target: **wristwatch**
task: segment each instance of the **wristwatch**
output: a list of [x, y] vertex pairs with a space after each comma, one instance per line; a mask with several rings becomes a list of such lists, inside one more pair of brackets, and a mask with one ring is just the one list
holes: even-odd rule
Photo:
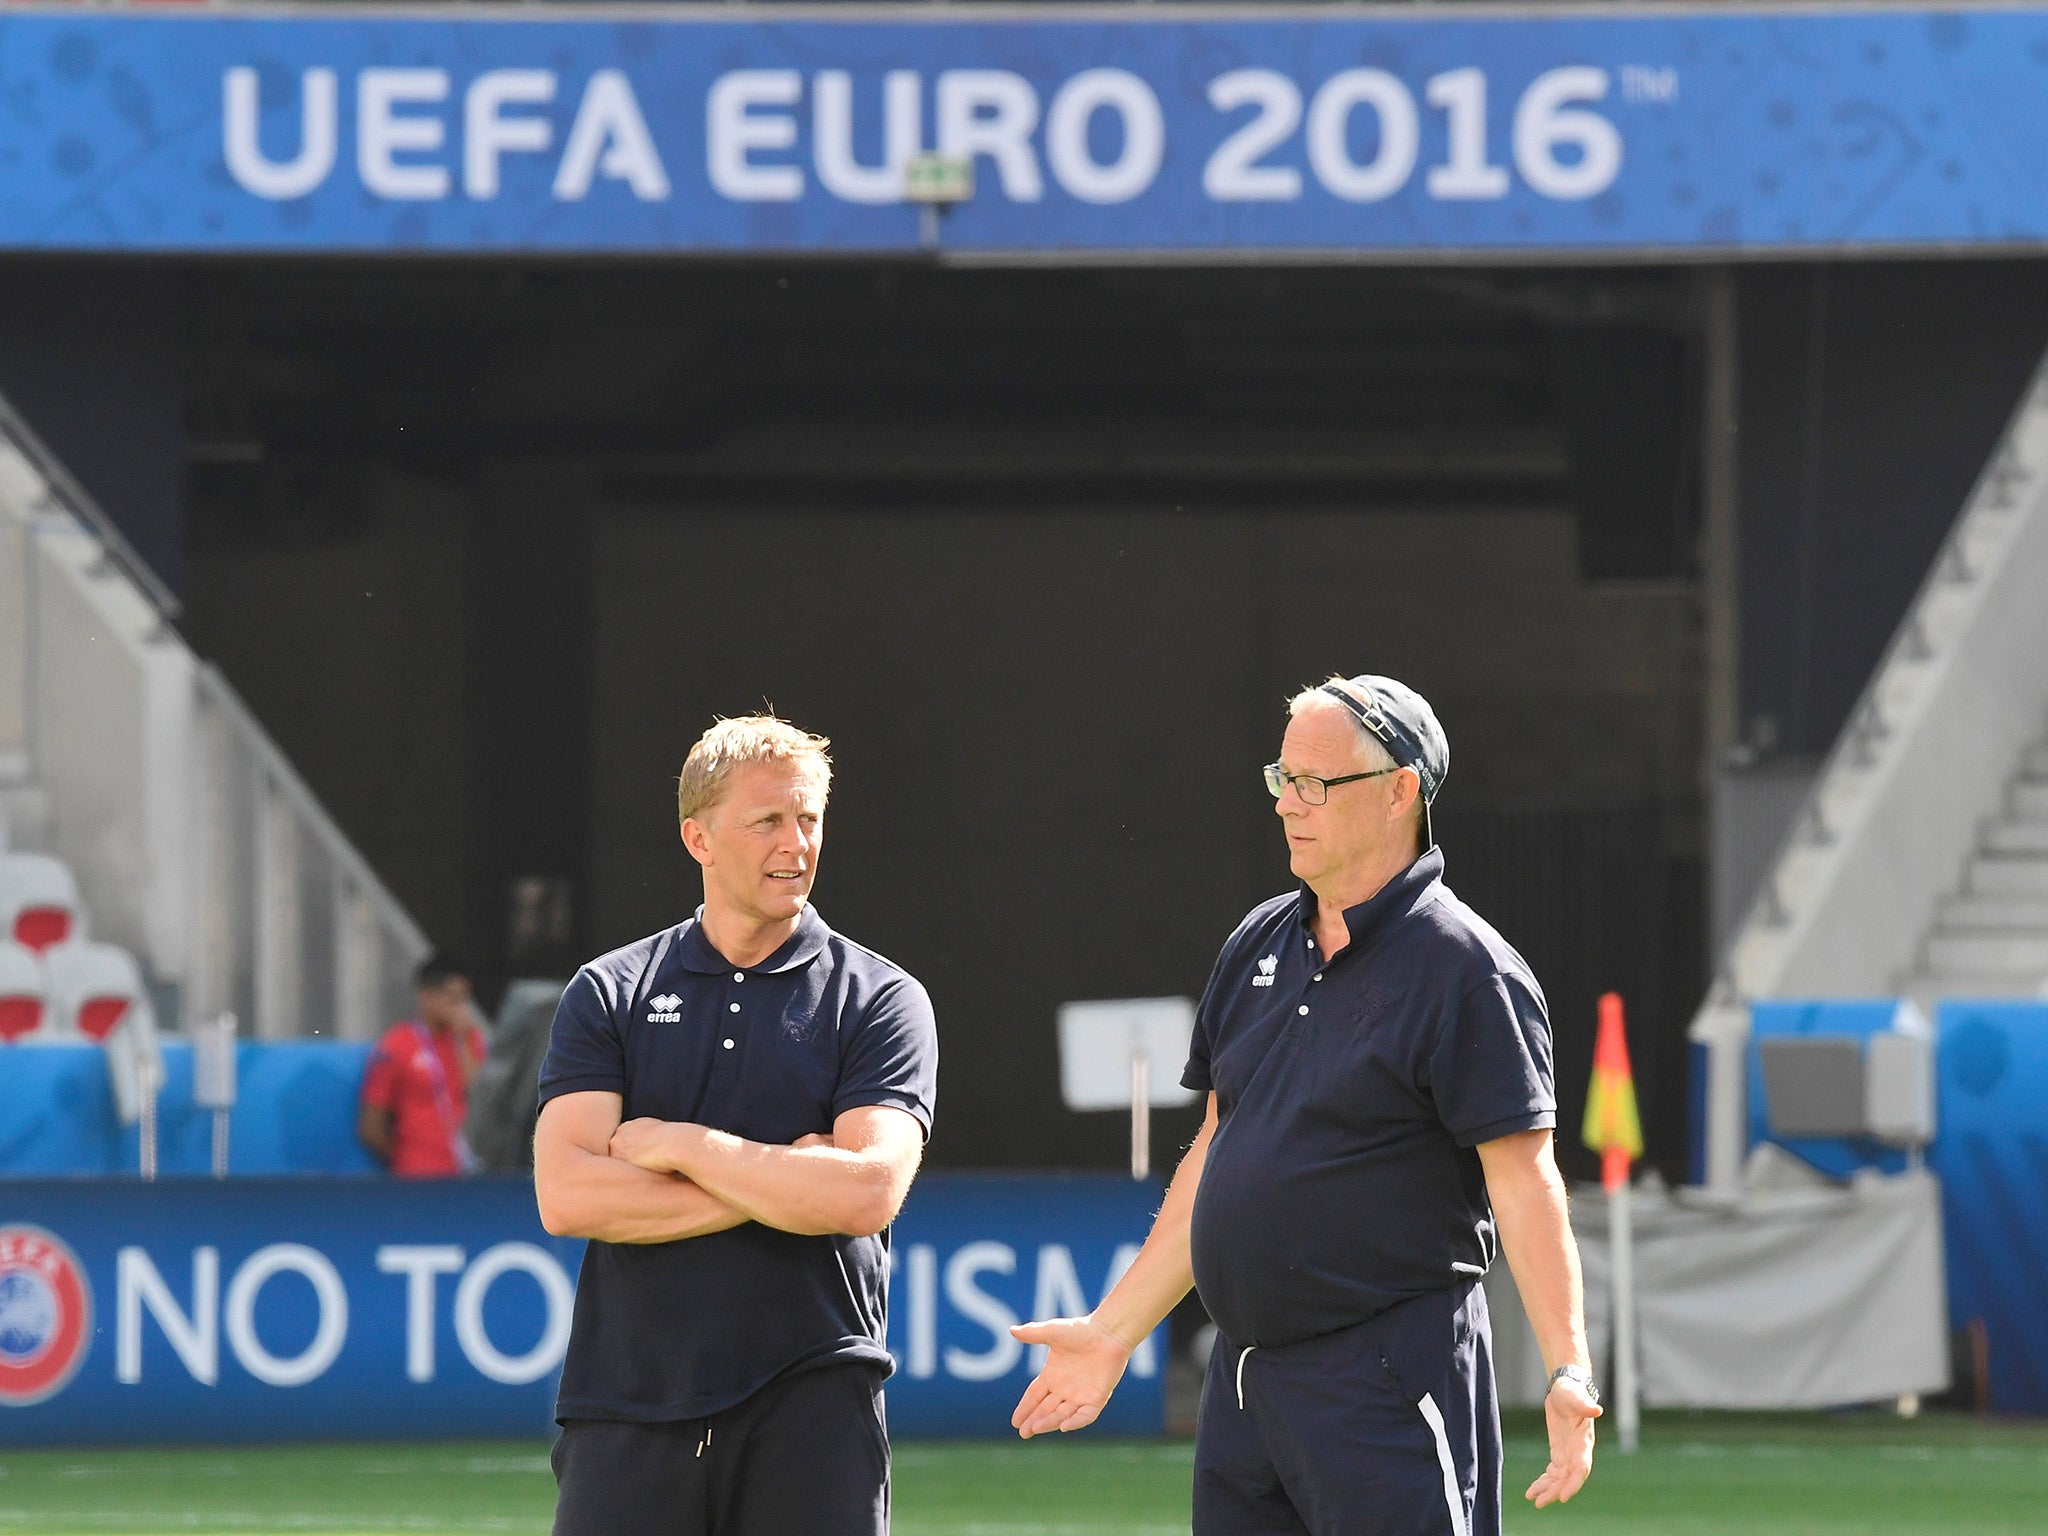
[[1600, 1394], [1591, 1372], [1586, 1368], [1573, 1364], [1566, 1364], [1558, 1367], [1550, 1375], [1546, 1384], [1546, 1398], [1551, 1387], [1561, 1378], [1569, 1379], [1579, 1386], [1586, 1397], [1597, 1406], [1600, 1401]]

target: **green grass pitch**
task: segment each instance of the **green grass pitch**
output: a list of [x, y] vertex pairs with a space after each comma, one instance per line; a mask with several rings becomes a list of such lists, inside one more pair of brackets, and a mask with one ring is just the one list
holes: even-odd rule
[[[1908, 1422], [1876, 1414], [1834, 1416], [1650, 1414], [1640, 1454], [1626, 1459], [1605, 1446], [1587, 1491], [1565, 1509], [1514, 1507], [1544, 1458], [1535, 1417], [1517, 1414], [1508, 1421], [1508, 1531], [1515, 1536], [1619, 1536], [2031, 1536], [2048, 1529], [2048, 1422], [2004, 1422], [1935, 1415]], [[0, 1533], [64, 1536], [88, 1533], [356, 1536], [360, 1533], [546, 1533], [553, 1493], [543, 1446], [491, 1443], [228, 1449], [0, 1451]], [[1187, 1531], [1190, 1443], [1093, 1440], [1085, 1436], [1030, 1443], [905, 1444], [897, 1448], [896, 1536], [1170, 1536]]]

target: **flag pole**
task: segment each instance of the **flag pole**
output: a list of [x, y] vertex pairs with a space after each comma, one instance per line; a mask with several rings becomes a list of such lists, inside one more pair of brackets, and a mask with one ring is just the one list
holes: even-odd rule
[[1595, 1065], [1582, 1140], [1602, 1157], [1602, 1185], [1607, 1198], [1610, 1267], [1612, 1399], [1620, 1451], [1630, 1455], [1638, 1449], [1640, 1423], [1639, 1354], [1632, 1213], [1631, 1164], [1643, 1149], [1626, 1038], [1622, 997], [1610, 991], [1599, 998]]
[[1638, 1346], [1631, 1201], [1631, 1182], [1625, 1173], [1609, 1195], [1613, 1325], [1614, 1382], [1619, 1448], [1625, 1454], [1634, 1454], [1639, 1444], [1640, 1412], [1638, 1373]]

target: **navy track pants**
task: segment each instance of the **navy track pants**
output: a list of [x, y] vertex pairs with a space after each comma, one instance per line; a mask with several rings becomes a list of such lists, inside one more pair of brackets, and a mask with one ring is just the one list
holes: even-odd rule
[[1412, 1299], [1358, 1326], [1284, 1346], [1246, 1349], [1219, 1335], [1205, 1381], [1197, 1435], [1193, 1499], [1193, 1536], [1501, 1536], [1501, 1440], [1484, 1291], [1475, 1280]]

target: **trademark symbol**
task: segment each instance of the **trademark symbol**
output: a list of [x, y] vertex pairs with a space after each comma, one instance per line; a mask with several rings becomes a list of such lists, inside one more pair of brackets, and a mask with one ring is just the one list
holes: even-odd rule
[[1667, 103], [1675, 100], [1680, 92], [1676, 68], [1624, 65], [1620, 71], [1623, 100], [1632, 103]]

